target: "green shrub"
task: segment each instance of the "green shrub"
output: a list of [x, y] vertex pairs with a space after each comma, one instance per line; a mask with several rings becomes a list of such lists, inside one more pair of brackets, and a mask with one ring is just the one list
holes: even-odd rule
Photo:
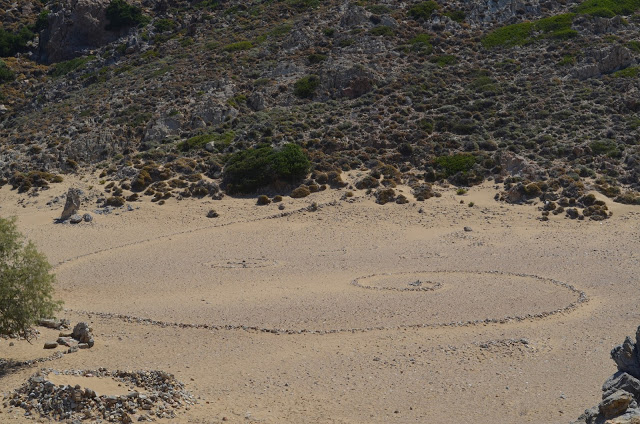
[[499, 46], [508, 46], [523, 45], [529, 42], [533, 27], [532, 22], [524, 22], [510, 25], [496, 29], [483, 38], [482, 41], [483, 46], [487, 48], [491, 48]]
[[317, 64], [322, 62], [327, 59], [326, 55], [321, 54], [317, 54], [313, 53], [315, 54], [311, 54], [308, 56], [308, 60], [310, 64]]
[[106, 16], [109, 22], [105, 29], [108, 30], [117, 30], [121, 28], [130, 27], [141, 25], [148, 23], [150, 19], [147, 16], [143, 15], [141, 9], [135, 6], [130, 5], [124, 0], [111, 0], [106, 10]]
[[594, 155], [607, 155], [613, 157], [619, 156], [620, 152], [617, 145], [614, 141], [608, 140], [601, 140], [597, 141], [590, 142], [590, 147]]
[[232, 131], [228, 131], [222, 134], [216, 133], [198, 135], [190, 138], [185, 141], [178, 143], [177, 148], [181, 151], [188, 151], [194, 149], [203, 149], [207, 143], [214, 142], [216, 149], [220, 152], [230, 145], [235, 137], [235, 133]]
[[432, 14], [435, 10], [439, 9], [439, 5], [433, 1], [427, 1], [420, 3], [411, 7], [408, 12], [409, 16], [416, 20], [421, 19], [426, 20], [430, 18]]
[[484, 47], [489, 48], [500, 46], [506, 46], [525, 45], [540, 39], [549, 38], [564, 40], [578, 35], [577, 31], [570, 28], [575, 17], [575, 13], [566, 13], [537, 20], [533, 22], [523, 22], [499, 28], [490, 33], [481, 40]]
[[314, 8], [318, 6], [320, 2], [318, 1], [320, 0], [286, 0], [286, 3], [290, 5], [299, 9], [303, 9]]
[[391, 37], [395, 35], [394, 31], [391, 27], [382, 25], [384, 26], [377, 26], [373, 28], [369, 31], [370, 34], [374, 36], [380, 36]]
[[371, 5], [366, 7], [366, 9], [373, 14], [379, 15], [391, 13], [392, 9], [385, 5]]
[[233, 153], [227, 162], [223, 174], [223, 179], [229, 193], [247, 193], [276, 182], [280, 180], [288, 182], [293, 182], [306, 176], [310, 167], [309, 160], [300, 147], [294, 144], [287, 144], [281, 148], [275, 149], [270, 146], [265, 146]]
[[48, 17], [50, 13], [50, 11], [46, 9], [43, 9], [39, 14], [35, 24], [34, 27], [34, 32], [38, 33], [44, 29], [48, 27]]
[[161, 32], [170, 31], [174, 29], [176, 25], [176, 24], [173, 20], [167, 19], [160, 19], [154, 23], [154, 27], [157, 32]]
[[309, 75], [302, 78], [295, 82], [294, 87], [294, 93], [297, 97], [304, 98], [312, 98], [315, 93], [316, 88], [319, 86], [320, 82], [319, 77], [315, 75]]
[[232, 52], [248, 50], [254, 47], [252, 43], [249, 41], [240, 41], [238, 42], [232, 43], [227, 45], [223, 47], [223, 50], [228, 52]]
[[612, 17], [616, 15], [629, 15], [640, 9], [640, 0], [586, 0], [578, 6], [575, 10], [577, 13], [586, 14], [594, 16], [607, 17]]
[[435, 162], [439, 167], [443, 169], [447, 177], [455, 174], [459, 172], [466, 172], [470, 170], [475, 163], [475, 157], [469, 154], [455, 154], [447, 156], [441, 156], [436, 158]]
[[618, 78], [632, 78], [637, 77], [640, 73], [640, 67], [635, 66], [631, 66], [613, 73], [613, 77]]
[[45, 256], [38, 252], [32, 242], [24, 243], [23, 236], [17, 231], [15, 218], [9, 219], [0, 219], [0, 334], [20, 334], [26, 337], [29, 328], [42, 318], [51, 318], [55, 312], [61, 309], [61, 302], [53, 300], [53, 284], [56, 278], [51, 272], [52, 268]]
[[629, 41], [627, 45], [629, 49], [630, 49], [636, 52], [636, 53], [640, 53], [640, 41], [632, 40], [633, 41]]
[[68, 61], [62, 62], [57, 63], [51, 73], [52, 77], [60, 77], [65, 75], [71, 72], [83, 69], [89, 61], [95, 59], [95, 56], [87, 56], [85, 57], [80, 57], [72, 59]]
[[289, 33], [293, 28], [294, 27], [290, 24], [286, 23], [286, 24], [279, 25], [269, 32], [269, 36], [270, 35], [274, 37], [280, 37]]
[[3, 28], [0, 28], [0, 57], [7, 57], [12, 56], [27, 49], [27, 43], [33, 39], [36, 35], [27, 27], [22, 27], [18, 32], [14, 34], [4, 30]]
[[439, 55], [441, 56], [432, 57], [431, 62], [436, 64], [441, 67], [445, 67], [446, 66], [456, 64], [457, 60], [456, 56], [450, 55]]
[[450, 11], [443, 14], [456, 22], [462, 22], [465, 20], [466, 16], [463, 10], [455, 10], [454, 11]]
[[0, 83], [13, 80], [15, 77], [14, 73], [8, 68], [4, 62], [0, 59]]

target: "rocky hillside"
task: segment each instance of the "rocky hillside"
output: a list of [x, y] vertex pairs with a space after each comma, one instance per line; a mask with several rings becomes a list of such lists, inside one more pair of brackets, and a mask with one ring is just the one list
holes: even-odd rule
[[[440, 180], [467, 187], [491, 178], [507, 183], [500, 199], [516, 203], [538, 198], [553, 204], [542, 214], [580, 208], [570, 217], [606, 218], [606, 206], [583, 195], [593, 187], [619, 202], [640, 204], [640, 78], [640, 0], [533, 1], [505, 0], [422, 2], [320, 0], [207, 0], [200, 2], [173, 0], [145, 0], [137, 5], [120, 0], [52, 0], [44, 5], [21, 0], [17, 3], [2, 2], [0, 45], [9, 45], [0, 68], [0, 182], [28, 192], [55, 180], [58, 174], [99, 169], [118, 197], [137, 197], [143, 193], [160, 197], [220, 195], [218, 185], [225, 187], [225, 165], [243, 151], [258, 146], [299, 145], [311, 162], [311, 179], [304, 181], [307, 187], [339, 186], [339, 172], [354, 169], [364, 170], [358, 189], [392, 188], [399, 183], [411, 185], [418, 200], [432, 196], [431, 184]], [[282, 195], [300, 182], [289, 180], [275, 187]]]

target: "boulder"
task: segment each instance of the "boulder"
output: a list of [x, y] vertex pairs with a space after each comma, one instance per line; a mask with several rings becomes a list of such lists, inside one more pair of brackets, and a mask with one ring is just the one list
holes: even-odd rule
[[613, 418], [618, 416], [622, 414], [626, 411], [630, 404], [633, 400], [633, 396], [625, 391], [617, 391], [606, 398], [600, 403], [599, 408], [600, 413], [607, 419]]
[[618, 372], [610, 377], [603, 385], [602, 389], [603, 393], [603, 399], [617, 391], [622, 390], [631, 394], [635, 397], [636, 400], [640, 398], [640, 380], [639, 380], [625, 372]]
[[87, 322], [79, 322], [73, 329], [72, 337], [79, 342], [88, 344], [89, 347], [93, 347], [94, 343], [93, 335], [89, 326]]
[[38, 54], [41, 61], [47, 63], [52, 63], [71, 59], [85, 54], [89, 51], [98, 48], [114, 41], [126, 34], [127, 29], [116, 31], [109, 31], [105, 29], [109, 22], [106, 16], [106, 9], [111, 0], [63, 0], [52, 4], [47, 27], [41, 34]]
[[65, 204], [60, 220], [64, 221], [70, 218], [77, 213], [80, 206], [80, 198], [82, 191], [74, 188], [70, 188], [67, 193], [66, 203]]
[[636, 344], [633, 343], [630, 337], [626, 337], [625, 341], [620, 345], [613, 348], [611, 352], [611, 357], [617, 365], [619, 371], [625, 372], [636, 378], [640, 378], [640, 364], [638, 361], [638, 354]]

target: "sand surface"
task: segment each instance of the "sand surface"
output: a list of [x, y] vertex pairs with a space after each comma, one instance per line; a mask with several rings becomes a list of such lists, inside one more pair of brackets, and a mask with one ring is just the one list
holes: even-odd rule
[[[93, 223], [53, 224], [64, 204], [45, 205], [72, 184], [91, 192], [95, 177], [80, 180], [70, 178], [35, 197], [24, 197], [5, 187], [0, 190], [0, 216], [17, 215], [19, 227], [56, 266], [58, 296], [65, 301], [64, 318], [90, 321], [96, 338], [95, 347], [0, 376], [0, 393], [16, 388], [40, 367], [60, 369], [159, 369], [175, 374], [200, 401], [192, 410], [180, 412], [176, 422], [349, 423], [568, 423], [599, 400], [601, 383], [616, 370], [608, 352], [640, 324], [640, 208], [608, 203], [615, 215], [605, 222], [571, 221], [557, 215], [542, 223], [535, 207], [507, 205], [492, 200], [497, 188], [488, 183], [458, 197], [453, 188], [441, 189], [443, 197], [401, 205], [377, 205], [360, 191], [349, 201], [342, 199], [345, 190], [316, 193], [305, 199], [286, 199], [284, 212], [275, 204], [255, 206], [255, 199], [171, 200], [161, 206], [146, 201], [133, 203], [134, 210], [97, 215], [91, 202], [82, 207], [94, 215]], [[0, 358], [21, 360], [52, 355], [41, 346], [58, 332], [42, 329], [42, 336], [32, 343], [0, 340]], [[19, 412], [0, 408], [0, 422], [26, 422]], [[212, 207], [221, 217], [206, 219], [205, 214]], [[314, 201], [321, 207], [315, 212], [304, 209]]]

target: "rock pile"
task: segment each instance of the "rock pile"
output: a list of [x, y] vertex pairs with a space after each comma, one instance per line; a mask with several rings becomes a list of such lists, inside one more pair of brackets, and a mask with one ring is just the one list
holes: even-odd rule
[[[192, 395], [184, 389], [183, 384], [176, 380], [173, 375], [162, 371], [138, 371], [134, 372], [118, 371], [110, 371], [102, 368], [96, 371], [69, 370], [62, 372], [51, 370], [43, 370], [30, 378], [23, 386], [4, 397], [4, 406], [10, 408], [24, 408], [26, 416], [39, 416], [57, 420], [105, 420], [109, 422], [130, 423], [134, 421], [153, 421], [158, 418], [175, 419], [177, 410], [184, 408], [188, 410], [196, 401]], [[104, 379], [111, 378], [125, 387], [134, 388], [125, 395], [111, 395], [101, 394], [89, 388], [78, 385], [57, 385], [50, 380], [50, 375], [59, 375], [89, 377]], [[88, 385], [93, 378], [86, 378]]]
[[640, 423], [640, 325], [636, 332], [635, 344], [630, 337], [626, 337], [624, 342], [611, 350], [611, 357], [617, 365], [618, 371], [609, 378], [602, 386], [602, 400], [599, 405], [586, 410], [573, 424], [625, 424]]
[[58, 345], [70, 347], [76, 347], [82, 349], [90, 348], [94, 346], [94, 340], [91, 329], [86, 322], [79, 322], [73, 329], [72, 333], [61, 333], [56, 342], [45, 342], [44, 347], [46, 349], [55, 349]]

